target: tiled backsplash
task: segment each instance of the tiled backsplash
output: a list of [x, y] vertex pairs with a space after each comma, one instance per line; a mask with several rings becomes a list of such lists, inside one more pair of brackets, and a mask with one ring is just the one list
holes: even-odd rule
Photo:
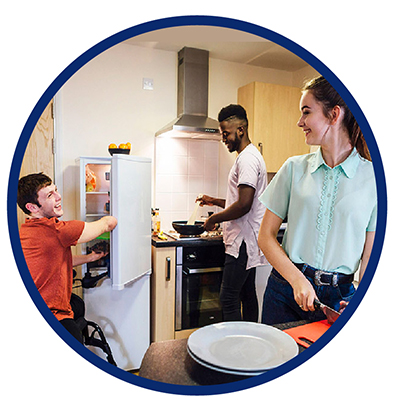
[[[160, 209], [161, 229], [166, 232], [172, 229], [172, 221], [183, 220], [188, 220], [194, 210], [196, 197], [201, 193], [217, 197], [218, 189], [219, 147], [219, 142], [202, 140], [187, 139], [157, 138], [155, 148], [155, 207]], [[216, 211], [216, 207], [202, 207], [198, 209], [197, 219], [207, 215], [207, 211]]]

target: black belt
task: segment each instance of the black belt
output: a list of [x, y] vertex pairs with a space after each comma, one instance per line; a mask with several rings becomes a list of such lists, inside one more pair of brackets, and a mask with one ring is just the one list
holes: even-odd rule
[[323, 270], [316, 269], [312, 267], [307, 264], [295, 264], [298, 269], [302, 271], [304, 275], [313, 279], [314, 283], [318, 286], [337, 286], [341, 284], [351, 283], [354, 279], [354, 274], [349, 275], [341, 273], [323, 271]]

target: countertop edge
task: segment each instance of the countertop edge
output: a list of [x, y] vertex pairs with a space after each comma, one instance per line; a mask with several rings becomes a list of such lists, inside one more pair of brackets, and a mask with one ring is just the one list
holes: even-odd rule
[[166, 247], [178, 247], [183, 246], [181, 247], [198, 246], [210, 246], [219, 244], [224, 242], [222, 237], [216, 237], [205, 239], [206, 238], [193, 239], [189, 240], [185, 239], [180, 240], [178, 239], [173, 239], [163, 240], [156, 237], [152, 237], [151, 243], [153, 247], [159, 248]]

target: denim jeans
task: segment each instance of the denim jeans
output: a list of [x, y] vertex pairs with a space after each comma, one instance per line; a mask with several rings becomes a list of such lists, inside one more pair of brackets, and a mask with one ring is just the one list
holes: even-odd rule
[[[320, 310], [313, 312], [306, 312], [300, 309], [295, 301], [292, 287], [274, 268], [269, 278], [267, 286], [264, 295], [262, 315], [262, 322], [269, 325], [300, 320], [316, 321], [326, 319], [324, 313]], [[312, 285], [319, 300], [323, 303], [336, 310], [339, 310], [341, 300], [350, 301], [355, 292], [355, 289], [352, 283], [341, 284], [337, 286], [317, 286], [314, 282], [312, 278], [306, 277]]]
[[[255, 285], [255, 268], [246, 270], [248, 255], [247, 257], [246, 245], [244, 241], [241, 246], [238, 258], [226, 254], [220, 294], [220, 299], [222, 307], [224, 321], [241, 321], [258, 322], [258, 304]], [[241, 308], [243, 312], [243, 318], [242, 315]]]

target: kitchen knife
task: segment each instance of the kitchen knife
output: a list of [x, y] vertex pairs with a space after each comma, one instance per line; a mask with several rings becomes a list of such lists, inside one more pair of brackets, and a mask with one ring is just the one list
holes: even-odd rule
[[320, 309], [323, 311], [327, 318], [329, 323], [332, 324], [335, 322], [340, 315], [340, 313], [322, 303], [319, 300], [315, 299], [314, 301], [314, 305], [316, 309]]

